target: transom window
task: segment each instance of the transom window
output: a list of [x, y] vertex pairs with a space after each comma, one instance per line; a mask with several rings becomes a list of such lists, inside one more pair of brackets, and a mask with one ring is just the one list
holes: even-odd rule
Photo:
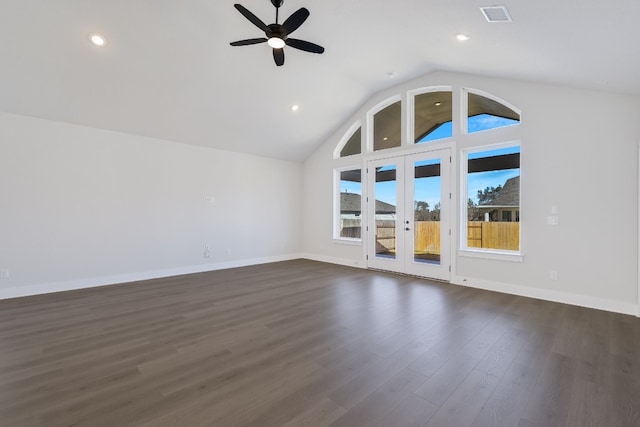
[[[351, 130], [352, 134], [348, 138], [343, 138], [343, 142], [346, 139], [340, 151], [339, 157], [344, 157], [361, 154], [362, 148], [362, 137], [361, 126], [358, 125]], [[344, 136], [347, 137], [347, 135]]]
[[419, 94], [414, 97], [414, 143], [422, 143], [452, 137], [453, 133], [452, 124], [452, 91], [435, 91]]
[[401, 116], [401, 101], [397, 101], [379, 111], [373, 115], [373, 151], [397, 147], [401, 146], [401, 129], [402, 125]]
[[467, 106], [468, 104], [467, 119], [467, 129], [468, 133], [472, 133], [494, 129], [507, 126], [516, 125], [520, 123], [520, 114], [505, 104], [491, 98], [468, 91]]

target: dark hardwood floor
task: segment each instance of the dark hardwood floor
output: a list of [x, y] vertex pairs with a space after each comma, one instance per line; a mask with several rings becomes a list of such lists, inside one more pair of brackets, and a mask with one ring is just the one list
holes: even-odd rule
[[0, 426], [360, 426], [387, 427], [400, 426], [607, 426], [640, 426], [640, 320], [633, 317], [388, 274], [301, 260], [17, 299], [0, 301]]

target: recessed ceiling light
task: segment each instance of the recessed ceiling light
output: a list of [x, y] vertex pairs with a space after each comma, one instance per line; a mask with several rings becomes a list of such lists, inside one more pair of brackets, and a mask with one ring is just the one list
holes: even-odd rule
[[292, 111], [298, 111], [299, 109], [299, 105], [292, 105], [291, 108]]
[[395, 77], [396, 76], [395, 72], [387, 72], [386, 75], [387, 78], [391, 78], [390, 79]]
[[107, 43], [107, 41], [105, 37], [99, 34], [90, 34], [89, 39], [93, 45], [100, 47], [104, 47]]
[[437, 106], [441, 106], [443, 104], [441, 102], [437, 102], [433, 105]]
[[384, 137], [383, 140], [386, 141], [388, 140], [388, 137]]
[[457, 40], [462, 41], [467, 41], [471, 38], [467, 35], [461, 33], [456, 35]]

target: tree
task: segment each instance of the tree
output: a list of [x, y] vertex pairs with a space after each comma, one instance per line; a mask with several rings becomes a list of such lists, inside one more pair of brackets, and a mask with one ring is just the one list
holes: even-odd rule
[[430, 217], [429, 221], [440, 221], [440, 202], [436, 203], [433, 209], [430, 213], [429, 217]]
[[416, 221], [426, 221], [428, 220], [429, 212], [429, 204], [425, 201], [415, 201], [414, 204], [414, 217]]
[[483, 190], [478, 190], [477, 195], [479, 205], [486, 205], [491, 204], [499, 194], [500, 190], [502, 190], [502, 186], [498, 185], [497, 187], [487, 187]]
[[424, 201], [414, 201], [414, 219], [417, 221], [440, 221], [440, 203], [436, 203], [433, 209], [430, 211], [428, 202]]
[[415, 210], [420, 212], [425, 211], [429, 212], [429, 206], [428, 202], [424, 201], [415, 201], [414, 204], [414, 208]]

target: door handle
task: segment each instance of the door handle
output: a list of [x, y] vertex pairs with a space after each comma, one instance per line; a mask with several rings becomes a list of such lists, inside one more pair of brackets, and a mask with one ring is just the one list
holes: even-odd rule
[[410, 231], [410, 228], [409, 227], [405, 227], [405, 231]]

